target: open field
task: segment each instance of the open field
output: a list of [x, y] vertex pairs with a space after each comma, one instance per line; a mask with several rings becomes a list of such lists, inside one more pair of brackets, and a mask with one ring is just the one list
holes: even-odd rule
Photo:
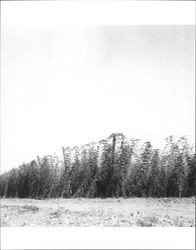
[[5, 227], [14, 226], [113, 226], [117, 227], [122, 226], [126, 227], [133, 226], [143, 227], [154, 226], [164, 226], [191, 227], [195, 226], [195, 197], [190, 198], [133, 198], [125, 199], [121, 198], [117, 199], [112, 198], [104, 199], [51, 199], [45, 200], [23, 199], [1, 199], [1, 226]]

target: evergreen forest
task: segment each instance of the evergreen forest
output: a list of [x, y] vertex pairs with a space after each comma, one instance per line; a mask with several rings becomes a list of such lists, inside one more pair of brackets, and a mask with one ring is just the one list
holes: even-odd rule
[[171, 136], [165, 139], [165, 147], [161, 150], [155, 149], [149, 141], [142, 143], [137, 139], [128, 139], [121, 133], [114, 133], [104, 140], [87, 144], [80, 147], [62, 147], [62, 157], [48, 155], [41, 157], [38, 156], [29, 163], [25, 163], [7, 172], [2, 173], [0, 177], [0, 196], [8, 198], [32, 198], [36, 199], [57, 198], [70, 198], [83, 197], [87, 198], [130, 197], [188, 197], [196, 195], [196, 155], [193, 149], [190, 145], [186, 137], [182, 137], [175, 139]]

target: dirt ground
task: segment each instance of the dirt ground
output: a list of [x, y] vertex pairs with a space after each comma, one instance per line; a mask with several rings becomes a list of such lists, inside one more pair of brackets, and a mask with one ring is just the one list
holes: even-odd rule
[[24, 199], [1, 199], [1, 227], [22, 226], [90, 226], [123, 227], [128, 227], [132, 226], [141, 227], [147, 227], [158, 226], [162, 227], [166, 226], [189, 227], [195, 227], [195, 197], [189, 198], [133, 198], [125, 199], [121, 198], [117, 199], [112, 198], [104, 199], [48, 199], [44, 200]]

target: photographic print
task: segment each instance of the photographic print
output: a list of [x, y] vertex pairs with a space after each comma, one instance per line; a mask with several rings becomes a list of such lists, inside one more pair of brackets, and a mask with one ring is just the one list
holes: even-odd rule
[[10, 24], [1, 26], [1, 65], [2, 79], [1, 83], [2, 153], [0, 183], [1, 209], [1, 227], [166, 227], [195, 227], [196, 160], [194, 139], [195, 135], [195, 75], [195, 25], [109, 24], [70, 24], [62, 21], [61, 25], [48, 25], [38, 19], [33, 24], [33, 16], [31, 25], [16, 23], [8, 15]]
[[1, 219], [2, 226], [172, 226], [195, 226], [194, 213], [195, 169], [196, 163], [193, 145], [194, 115], [194, 26], [112, 26], [54, 27], [41, 28], [3, 27], [3, 66], [5, 79], [2, 83], [4, 92], [3, 101], [5, 113], [5, 166], [2, 166], [1, 183]]

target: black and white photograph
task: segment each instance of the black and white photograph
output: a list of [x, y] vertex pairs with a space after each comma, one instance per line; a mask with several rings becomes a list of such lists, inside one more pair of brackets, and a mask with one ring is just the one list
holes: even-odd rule
[[[1, 227], [176, 227], [195, 227], [196, 162], [195, 145], [195, 25], [179, 24], [141, 24], [74, 22], [67, 22], [62, 9], [58, 8], [61, 18], [61, 24], [57, 23], [58, 18], [51, 16], [50, 25], [39, 17], [45, 17], [38, 12], [37, 16], [28, 12], [18, 12], [17, 1], [13, 1], [16, 8], [12, 8], [12, 2], [4, 3], [4, 22], [1, 26], [1, 163], [0, 186], [1, 208]], [[29, 10], [28, 2], [24, 1], [25, 8]], [[41, 5], [46, 6], [48, 1], [44, 1]]]

